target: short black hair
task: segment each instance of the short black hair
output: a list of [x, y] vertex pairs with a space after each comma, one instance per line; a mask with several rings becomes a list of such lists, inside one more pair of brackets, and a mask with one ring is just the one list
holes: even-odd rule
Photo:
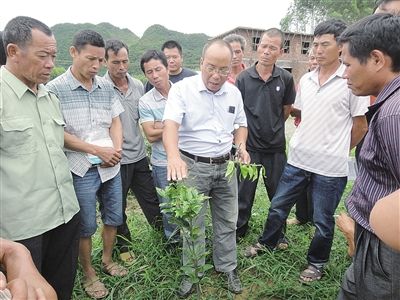
[[276, 28], [270, 28], [268, 29], [262, 33], [261, 38], [265, 35], [269, 37], [279, 37], [281, 39], [281, 43], [280, 48], [282, 49], [284, 46], [285, 38], [284, 34], [280, 29]]
[[42, 22], [36, 19], [30, 17], [24, 16], [18, 16], [9, 21], [5, 27], [3, 34], [3, 39], [4, 51], [9, 44], [15, 44], [22, 48], [26, 46], [32, 39], [32, 30], [36, 29], [42, 32], [48, 36], [52, 36], [53, 34], [50, 28]]
[[88, 29], [79, 31], [74, 35], [72, 45], [73, 46], [78, 50], [78, 52], [87, 45], [103, 48], [105, 47], [105, 43], [103, 38], [102, 37], [98, 32]]
[[389, 56], [392, 61], [392, 72], [400, 72], [400, 17], [389, 14], [374, 14], [364, 18], [352, 25], [343, 32], [338, 39], [339, 44], [347, 44], [351, 56], [358, 59], [361, 64], [365, 64], [370, 56], [371, 51], [378, 50]]
[[237, 42], [239, 43], [242, 50], [243, 52], [246, 45], [246, 39], [242, 36], [238, 34], [232, 33], [234, 34], [230, 34], [224, 37], [223, 40], [227, 41], [229, 43]]
[[140, 62], [140, 66], [143, 73], [145, 73], [144, 64], [148, 62], [152, 59], [161, 61], [163, 65], [167, 68], [168, 68], [168, 63], [167, 59], [165, 55], [162, 51], [156, 50], [147, 50], [142, 56]]
[[326, 34], [333, 34], [335, 39], [346, 29], [347, 25], [341, 20], [335, 19], [331, 19], [322, 22], [317, 25], [314, 31], [314, 37], [320, 36]]
[[124, 48], [128, 51], [127, 52], [129, 56], [129, 50], [127, 45], [123, 42], [119, 40], [115, 39], [110, 39], [106, 41], [105, 46], [105, 57], [106, 61], [108, 58], [108, 52], [109, 50], [113, 51], [116, 56], [122, 48]]
[[3, 35], [2, 31], [0, 31], [0, 66], [6, 64], [6, 58], [5, 47], [4, 47], [2, 35]]
[[173, 40], [168, 40], [170, 41], [166, 41], [163, 45], [162, 44], [161, 51], [164, 51], [165, 48], [170, 49], [177, 48], [181, 56], [182, 56], [182, 48], [181, 46], [177, 41]]

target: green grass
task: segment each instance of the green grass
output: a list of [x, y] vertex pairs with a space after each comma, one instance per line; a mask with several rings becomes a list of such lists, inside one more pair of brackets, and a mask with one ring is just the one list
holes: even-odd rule
[[[287, 250], [264, 254], [253, 259], [244, 258], [243, 252], [246, 247], [256, 241], [263, 227], [266, 218], [269, 205], [264, 186], [260, 183], [257, 190], [249, 234], [238, 245], [238, 268], [244, 289], [241, 295], [234, 295], [226, 290], [224, 277], [213, 271], [208, 271], [201, 283], [203, 299], [336, 299], [342, 277], [344, 272], [351, 262], [347, 254], [347, 246], [343, 235], [338, 230], [336, 231], [329, 264], [326, 267], [324, 276], [320, 281], [307, 285], [303, 285], [298, 282], [298, 276], [306, 265], [307, 250], [314, 231], [313, 226], [288, 226], [287, 237], [290, 244]], [[161, 232], [156, 232], [148, 225], [135, 200], [131, 196], [129, 224], [133, 237], [132, 248], [136, 256], [136, 261], [129, 269], [129, 275], [118, 279], [105, 275], [100, 271], [101, 249], [101, 243], [98, 232], [94, 238], [94, 247], [93, 251], [94, 263], [100, 277], [111, 292], [106, 299], [178, 299], [175, 293], [180, 281], [180, 250], [171, 251], [166, 249], [164, 240]], [[81, 285], [82, 274], [79, 270], [76, 280], [73, 299], [88, 299]], [[352, 185], [350, 182], [346, 188], [343, 199], [347, 197]], [[346, 211], [342, 200], [337, 211]], [[197, 299], [193, 295], [187, 299]], [[208, 259], [212, 263], [210, 253]]]

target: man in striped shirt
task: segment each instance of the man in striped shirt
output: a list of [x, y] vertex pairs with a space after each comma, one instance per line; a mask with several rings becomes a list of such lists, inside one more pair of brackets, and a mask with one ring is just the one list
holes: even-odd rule
[[[356, 249], [352, 264], [345, 274], [338, 299], [400, 299], [400, 253], [385, 245], [375, 234], [371, 226], [369, 219], [371, 211], [375, 204], [386, 196], [400, 189], [400, 16], [395, 16], [378, 14], [367, 17], [350, 27], [341, 35], [339, 40], [343, 47], [343, 53], [342, 58], [346, 68], [344, 76], [351, 91], [357, 95], [372, 95], [377, 96], [375, 104], [368, 109], [367, 117], [370, 121], [369, 130], [364, 140], [358, 160], [359, 166], [359, 173], [352, 192], [347, 201], [347, 207], [350, 215], [356, 222]], [[397, 226], [400, 226], [400, 220], [397, 220]]]
[[329, 20], [319, 24], [314, 31], [313, 49], [319, 65], [317, 69], [304, 75], [300, 81], [294, 107], [301, 111], [301, 121], [290, 142], [288, 161], [283, 172], [275, 195], [272, 201], [264, 231], [257, 243], [246, 250], [246, 256], [254, 256], [266, 248], [275, 249], [290, 210], [304, 190], [309, 186], [313, 207], [313, 222], [316, 228], [313, 238], [309, 247], [307, 257], [308, 265], [300, 275], [300, 282], [308, 282], [319, 280], [322, 276], [324, 267], [328, 262], [333, 239], [335, 222], [334, 214], [347, 182], [349, 150], [355, 146], [362, 138], [367, 130], [365, 114], [369, 103], [369, 97], [358, 97], [353, 95], [347, 86], [343, 74], [345, 66], [341, 64], [339, 57], [341, 49], [336, 40], [346, 27], [342, 21], [336, 20]]

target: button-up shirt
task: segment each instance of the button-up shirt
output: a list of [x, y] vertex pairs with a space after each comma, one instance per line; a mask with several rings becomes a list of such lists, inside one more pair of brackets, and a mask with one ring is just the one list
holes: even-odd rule
[[79, 205], [73, 187], [71, 174], [68, 167], [68, 162], [63, 151], [64, 139], [64, 122], [61, 114], [59, 101], [54, 94], [49, 93], [43, 85], [39, 85], [38, 90], [36, 94], [3, 66], [0, 70], [0, 237], [12, 240], [20, 240], [37, 236], [68, 222], [79, 210]]
[[367, 114], [379, 108], [373, 117], [369, 125], [369, 130], [365, 137], [360, 153], [358, 161], [359, 165], [359, 172], [354, 185], [352, 192], [347, 201], [347, 208], [352, 218], [359, 224], [366, 229], [372, 232], [369, 222], [370, 213], [376, 202], [380, 199], [399, 189], [400, 189], [400, 77], [397, 77], [384, 88], [379, 94], [375, 103]]
[[[73, 135], [86, 142], [95, 144], [98, 140], [107, 141], [112, 145], [110, 134], [110, 130], [112, 119], [118, 116], [124, 109], [115, 94], [113, 86], [104, 78], [97, 76], [93, 79], [92, 88], [89, 90], [76, 79], [69, 68], [66, 72], [47, 84], [48, 89], [56, 94], [60, 100], [62, 112], [66, 124], [65, 131]], [[77, 175], [83, 177], [92, 165], [88, 158], [87, 154], [82, 152], [68, 151], [66, 153], [70, 166], [70, 170]], [[120, 168], [120, 163], [115, 166], [107, 168], [97, 167], [102, 181], [104, 182], [115, 177], [118, 173]]]
[[232, 147], [233, 134], [235, 123], [239, 126], [247, 127], [246, 117], [243, 106], [243, 102], [240, 91], [233, 85], [227, 82], [223, 84], [219, 91], [215, 93], [208, 90], [204, 84], [201, 75], [184, 78], [183, 80], [174, 84], [169, 93], [163, 119], [168, 119], [180, 124], [179, 133], [179, 140], [178, 144], [179, 148], [194, 155], [208, 157], [216, 157], [229, 153]]

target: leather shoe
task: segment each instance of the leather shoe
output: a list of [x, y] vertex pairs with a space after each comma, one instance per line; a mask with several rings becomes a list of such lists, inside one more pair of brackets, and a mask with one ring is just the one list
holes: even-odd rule
[[180, 298], [186, 298], [191, 294], [192, 294], [194, 290], [193, 285], [189, 279], [189, 277], [185, 276], [182, 280], [180, 284], [179, 291], [178, 289], [177, 293]]
[[236, 269], [233, 270], [229, 272], [225, 272], [225, 273], [227, 277], [228, 286], [228, 290], [235, 294], [239, 294], [242, 292], [242, 288], [240, 280], [238, 275]]

